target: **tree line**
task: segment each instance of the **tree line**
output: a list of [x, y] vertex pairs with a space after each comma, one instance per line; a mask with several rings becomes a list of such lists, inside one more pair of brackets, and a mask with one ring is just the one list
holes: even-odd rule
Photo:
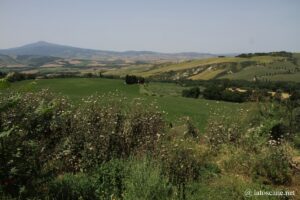
[[263, 53], [257, 52], [259, 53], [245, 53], [237, 55], [236, 57], [246, 58], [250, 58], [256, 56], [274, 56], [287, 57], [291, 58], [293, 55], [292, 53], [284, 51], [278, 51], [280, 52], [275, 52]]
[[[283, 91], [281, 90], [277, 90], [273, 96], [269, 90], [265, 89], [254, 89], [242, 90], [238, 88], [232, 87], [234, 88], [226, 87], [223, 85], [213, 84], [211, 84], [206, 86], [206, 87], [202, 92], [198, 86], [190, 87], [192, 88], [182, 90], [182, 95], [183, 97], [192, 98], [198, 98], [201, 96], [206, 99], [213, 100], [217, 100], [233, 102], [241, 103], [243, 102], [252, 101], [273, 99], [277, 101], [281, 101], [282, 99], [282, 95]], [[300, 95], [300, 91], [298, 90], [294, 90], [289, 93], [291, 101], [292, 100], [299, 100]]]

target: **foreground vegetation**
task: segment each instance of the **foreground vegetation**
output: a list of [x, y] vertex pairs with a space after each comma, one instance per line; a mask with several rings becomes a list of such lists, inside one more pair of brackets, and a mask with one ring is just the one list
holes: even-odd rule
[[[131, 199], [244, 199], [246, 190], [269, 190], [292, 191], [299, 195], [299, 166], [295, 160], [299, 155], [299, 116], [296, 112], [299, 106], [297, 98], [290, 102], [257, 103], [255, 111], [247, 114], [242, 110], [234, 115], [220, 115], [217, 111], [208, 123], [206, 131], [199, 131], [190, 118], [185, 118], [172, 126], [165, 120], [164, 113], [158, 109], [157, 104], [134, 98], [130, 103], [124, 96], [117, 93], [95, 95], [83, 98], [75, 103], [47, 90], [18, 92], [11, 90], [0, 93], [0, 152], [1, 164], [0, 168], [1, 184], [0, 190], [2, 198], [13, 199]], [[267, 199], [272, 197], [258, 195], [258, 199]], [[198, 100], [175, 97], [181, 99], [197, 101]], [[286, 117], [287, 113], [291, 113], [290, 117]]]

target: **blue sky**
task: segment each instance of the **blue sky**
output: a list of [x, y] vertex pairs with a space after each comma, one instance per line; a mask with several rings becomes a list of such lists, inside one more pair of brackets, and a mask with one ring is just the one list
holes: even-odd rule
[[274, 51], [284, 50], [300, 52], [300, 0], [294, 0], [161, 0], [0, 0], [0, 49], [23, 45], [41, 40], [55, 43], [87, 48], [118, 51], [133, 50], [147, 50], [163, 52], [183, 52], [188, 51], [218, 53], [230, 53]]

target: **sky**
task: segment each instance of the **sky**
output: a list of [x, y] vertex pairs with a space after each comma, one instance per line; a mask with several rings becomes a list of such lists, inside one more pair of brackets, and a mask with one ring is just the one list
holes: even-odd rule
[[173, 53], [178, 52], [235, 53], [280, 51], [282, 50], [296, 52], [300, 52], [300, 0], [295, 0], [0, 0], [0, 49], [10, 48], [39, 41], [44, 41], [71, 46], [103, 50], [123, 51], [128, 50], [144, 50]]

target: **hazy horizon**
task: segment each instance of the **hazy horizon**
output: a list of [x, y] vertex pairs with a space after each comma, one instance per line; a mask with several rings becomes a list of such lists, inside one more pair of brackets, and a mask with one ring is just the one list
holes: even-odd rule
[[215, 53], [215, 54], [249, 52], [289, 51], [300, 52], [300, 26], [297, 25], [300, 18], [300, 2], [296, 0], [289, 0], [285, 1], [275, 0], [271, 2], [266, 0], [240, 1], [236, 0], [216, 1], [175, 0], [157, 1], [143, 1], [131, 0], [124, 2], [115, 0], [109, 1], [102, 1], [90, 0], [86, 1], [56, 0], [29, 0], [25, 1], [7, 0], [0, 0], [0, 49], [12, 48], [40, 41], [76, 47], [101, 50], [122, 51], [132, 50], [139, 51], [152, 51], [169, 53], [186, 52]]

